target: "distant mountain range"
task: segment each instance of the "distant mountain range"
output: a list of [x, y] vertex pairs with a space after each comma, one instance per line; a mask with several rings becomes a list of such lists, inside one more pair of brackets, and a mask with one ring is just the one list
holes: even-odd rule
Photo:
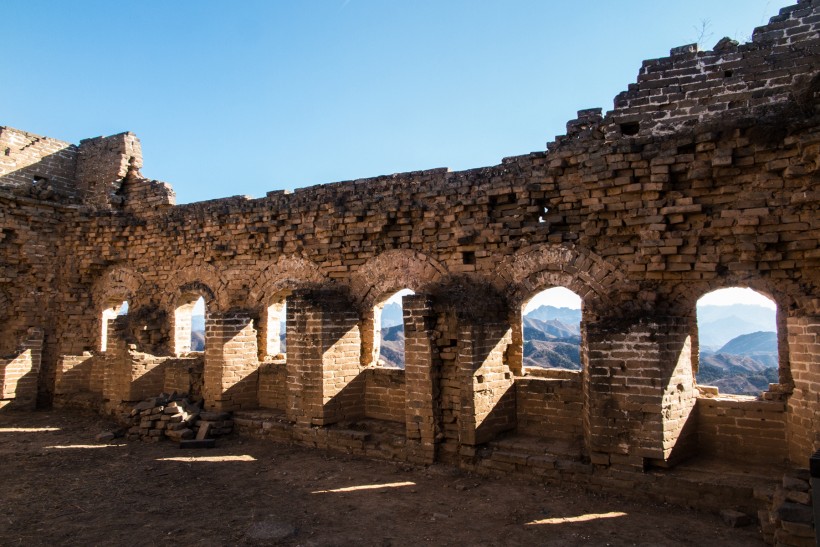
[[764, 365], [756, 358], [743, 355], [718, 353], [720, 354], [701, 354], [697, 382], [702, 385], [710, 385], [718, 387], [721, 393], [743, 395], [756, 395], [768, 389], [768, 384], [778, 382], [778, 368]]
[[382, 309], [381, 316], [381, 322], [382, 328], [395, 326], [403, 324], [403, 310], [400, 304], [394, 302], [385, 305]]
[[757, 395], [768, 388], [768, 384], [778, 382], [778, 365], [779, 361], [776, 332], [768, 331], [758, 331], [740, 335], [732, 339], [715, 352], [702, 348], [700, 352], [697, 380], [700, 385], [713, 385], [719, 388], [720, 393], [746, 395]]
[[191, 315], [191, 334], [192, 338], [191, 343], [191, 351], [204, 351], [205, 347], [205, 319], [204, 315]]
[[404, 350], [405, 346], [404, 326], [401, 322], [400, 324], [388, 327], [382, 326], [381, 335], [382, 333], [379, 357], [380, 365], [392, 368], [404, 368], [405, 364]]
[[576, 333], [580, 333], [580, 324], [582, 317], [581, 309], [575, 309], [563, 307], [556, 307], [547, 305], [543, 305], [526, 314], [525, 318], [535, 319], [543, 321], [557, 320], [570, 329], [575, 329]]
[[776, 310], [760, 306], [744, 304], [735, 304], [726, 306], [699, 306], [697, 310], [699, 343], [701, 350], [708, 349], [714, 350], [723, 346], [731, 340], [741, 335], [759, 331], [776, 332]]
[[[525, 367], [558, 368], [576, 370], [580, 370], [580, 310], [570, 310], [566, 308], [556, 308], [549, 306], [542, 306], [523, 317], [523, 363]], [[574, 321], [568, 325], [556, 317], [560, 317], [567, 321]]]

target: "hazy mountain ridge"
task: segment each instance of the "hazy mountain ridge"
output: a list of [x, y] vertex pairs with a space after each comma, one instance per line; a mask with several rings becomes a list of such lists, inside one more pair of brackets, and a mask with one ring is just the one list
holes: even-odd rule
[[405, 346], [404, 327], [402, 323], [391, 327], [382, 327], [382, 332], [381, 345], [379, 355], [380, 365], [393, 368], [404, 368], [405, 362], [404, 350]]
[[524, 344], [523, 349], [523, 363], [525, 367], [556, 368], [575, 370], [581, 370], [580, 355], [580, 332], [581, 310], [543, 305], [525, 315], [522, 322]]
[[524, 319], [532, 319], [542, 321], [549, 321], [556, 320], [561, 322], [564, 326], [580, 335], [580, 324], [582, 316], [581, 309], [575, 309], [563, 307], [556, 307], [547, 305], [543, 305], [525, 314]]
[[391, 327], [398, 325], [403, 324], [403, 307], [398, 303], [394, 302], [385, 305], [382, 310], [381, 315], [381, 320], [382, 328]]
[[756, 359], [750, 356], [726, 354], [717, 354], [701, 355], [697, 380], [699, 384], [717, 386], [722, 393], [744, 395], [758, 395], [761, 391], [765, 391], [770, 383], [776, 383], [778, 379], [778, 368], [766, 366]]
[[715, 353], [742, 355], [746, 355], [758, 353], [777, 353], [778, 348], [777, 343], [777, 333], [768, 331], [760, 331], [752, 333], [743, 334], [732, 339]]
[[726, 306], [699, 306], [697, 310], [699, 343], [702, 350], [719, 348], [738, 336], [758, 331], [776, 332], [776, 310], [761, 306], [745, 304], [735, 304]]

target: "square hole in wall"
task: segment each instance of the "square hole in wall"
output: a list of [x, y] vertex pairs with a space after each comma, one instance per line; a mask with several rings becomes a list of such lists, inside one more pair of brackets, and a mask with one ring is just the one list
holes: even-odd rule
[[473, 251], [463, 251], [462, 256], [463, 264], [467, 265], [476, 264], [476, 259], [475, 252]]

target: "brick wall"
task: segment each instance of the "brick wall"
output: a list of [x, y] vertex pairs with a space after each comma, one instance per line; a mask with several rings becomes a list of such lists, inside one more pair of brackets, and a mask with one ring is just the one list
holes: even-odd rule
[[41, 199], [59, 199], [74, 200], [80, 196], [75, 183], [75, 174], [78, 151], [78, 147], [69, 143], [33, 134], [7, 127], [0, 127], [0, 188], [13, 191], [19, 195], [31, 196]]
[[257, 336], [253, 319], [243, 312], [231, 312], [223, 314], [212, 312], [207, 315], [204, 378], [204, 396], [206, 407], [222, 410], [234, 410], [244, 408], [254, 408], [258, 406], [258, 359]]
[[365, 392], [364, 413], [365, 417], [397, 422], [405, 423], [406, 417], [405, 413], [406, 401], [405, 370], [373, 367], [364, 371]]
[[31, 327], [14, 354], [0, 359], [0, 374], [2, 390], [0, 394], [0, 408], [7, 407], [34, 409], [37, 399], [37, 378], [39, 373], [43, 346], [43, 330]]
[[459, 331], [459, 349], [457, 363], [461, 392], [460, 443], [473, 446], [484, 443], [494, 438], [498, 433], [515, 428], [516, 402], [513, 375], [506, 363], [505, 354], [511, 335], [507, 325], [474, 325], [466, 324]]
[[583, 440], [584, 432], [583, 418], [584, 412], [582, 385], [582, 373], [574, 371], [548, 370], [549, 377], [515, 377], [517, 433], [534, 436], [546, 439], [557, 439], [571, 441]]
[[788, 341], [792, 376], [794, 383], [794, 391], [788, 402], [787, 414], [788, 426], [788, 450], [792, 461], [803, 462], [820, 448], [820, 406], [818, 402], [820, 391], [820, 367], [818, 367], [818, 356], [820, 356], [820, 316], [806, 316], [802, 317], [790, 317], [787, 322]]
[[626, 323], [587, 324], [589, 348], [589, 417], [590, 451], [609, 453], [611, 463], [641, 468], [650, 462], [663, 465], [689, 455], [693, 449], [693, 426], [686, 423], [694, 419], [692, 412], [696, 399], [691, 364], [690, 325], [686, 318], [659, 317]]
[[409, 458], [420, 463], [431, 463], [435, 460], [437, 437], [442, 429], [442, 420], [440, 399], [443, 387], [441, 380], [441, 362], [436, 342], [434, 329], [436, 320], [431, 301], [423, 295], [411, 295], [403, 297], [403, 310], [405, 333], [405, 354], [406, 436]]
[[325, 425], [348, 419], [356, 419], [363, 415], [364, 381], [360, 376], [360, 336], [356, 313], [351, 311], [344, 298], [334, 292], [302, 290], [296, 292], [289, 298], [287, 313], [288, 334], [287, 385], [287, 412], [290, 419], [300, 425]]
[[785, 403], [778, 401], [741, 400], [732, 397], [698, 398], [696, 407], [697, 419], [698, 453], [705, 455], [740, 463], [775, 464], [784, 462], [789, 454], [786, 440]]
[[141, 144], [134, 134], [129, 132], [107, 137], [98, 137], [81, 141], [76, 170], [77, 189], [82, 193], [85, 203], [97, 207], [121, 206], [125, 200], [118, 193], [129, 172], [137, 172], [142, 165]]
[[259, 407], [280, 410], [285, 410], [287, 402], [286, 390], [287, 374], [287, 368], [285, 362], [266, 362], [261, 364], [259, 370], [259, 388], [258, 393]]

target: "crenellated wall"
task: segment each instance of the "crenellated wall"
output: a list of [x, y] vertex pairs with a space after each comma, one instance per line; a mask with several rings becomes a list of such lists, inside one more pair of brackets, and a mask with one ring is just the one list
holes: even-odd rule
[[[612, 112], [584, 109], [544, 151], [506, 158], [499, 165], [458, 172], [435, 169], [273, 192], [259, 199], [234, 197], [174, 207], [170, 186], [142, 178], [139, 141], [130, 133], [69, 144], [0, 127], [0, 350], [9, 355], [31, 327], [43, 333], [42, 367], [36, 372], [41, 405], [82, 392], [110, 407], [162, 390], [195, 391], [209, 408], [275, 416], [277, 438], [420, 463], [447, 462], [473, 469], [516, 470], [554, 479], [609, 473], [601, 484], [625, 484], [648, 469], [669, 468], [697, 456], [741, 462], [750, 449], [754, 465], [801, 465], [820, 444], [820, 350], [817, 333], [820, 313], [820, 1], [806, 1], [781, 11], [745, 45], [723, 39], [710, 51], [675, 47], [669, 57], [645, 62], [635, 84], [616, 98]], [[778, 305], [780, 380], [757, 400], [721, 397], [694, 382], [698, 344], [695, 305], [706, 292], [729, 286], [748, 286], [771, 297]], [[556, 285], [574, 290], [583, 300], [581, 372], [529, 371], [522, 364], [521, 306], [539, 291]], [[376, 307], [401, 288], [416, 294], [404, 297], [405, 371], [374, 366]], [[190, 353], [190, 311], [199, 296], [207, 303], [205, 353]], [[268, 321], [287, 302], [287, 353], [268, 355]], [[124, 300], [129, 303], [127, 317], [105, 323]]]

